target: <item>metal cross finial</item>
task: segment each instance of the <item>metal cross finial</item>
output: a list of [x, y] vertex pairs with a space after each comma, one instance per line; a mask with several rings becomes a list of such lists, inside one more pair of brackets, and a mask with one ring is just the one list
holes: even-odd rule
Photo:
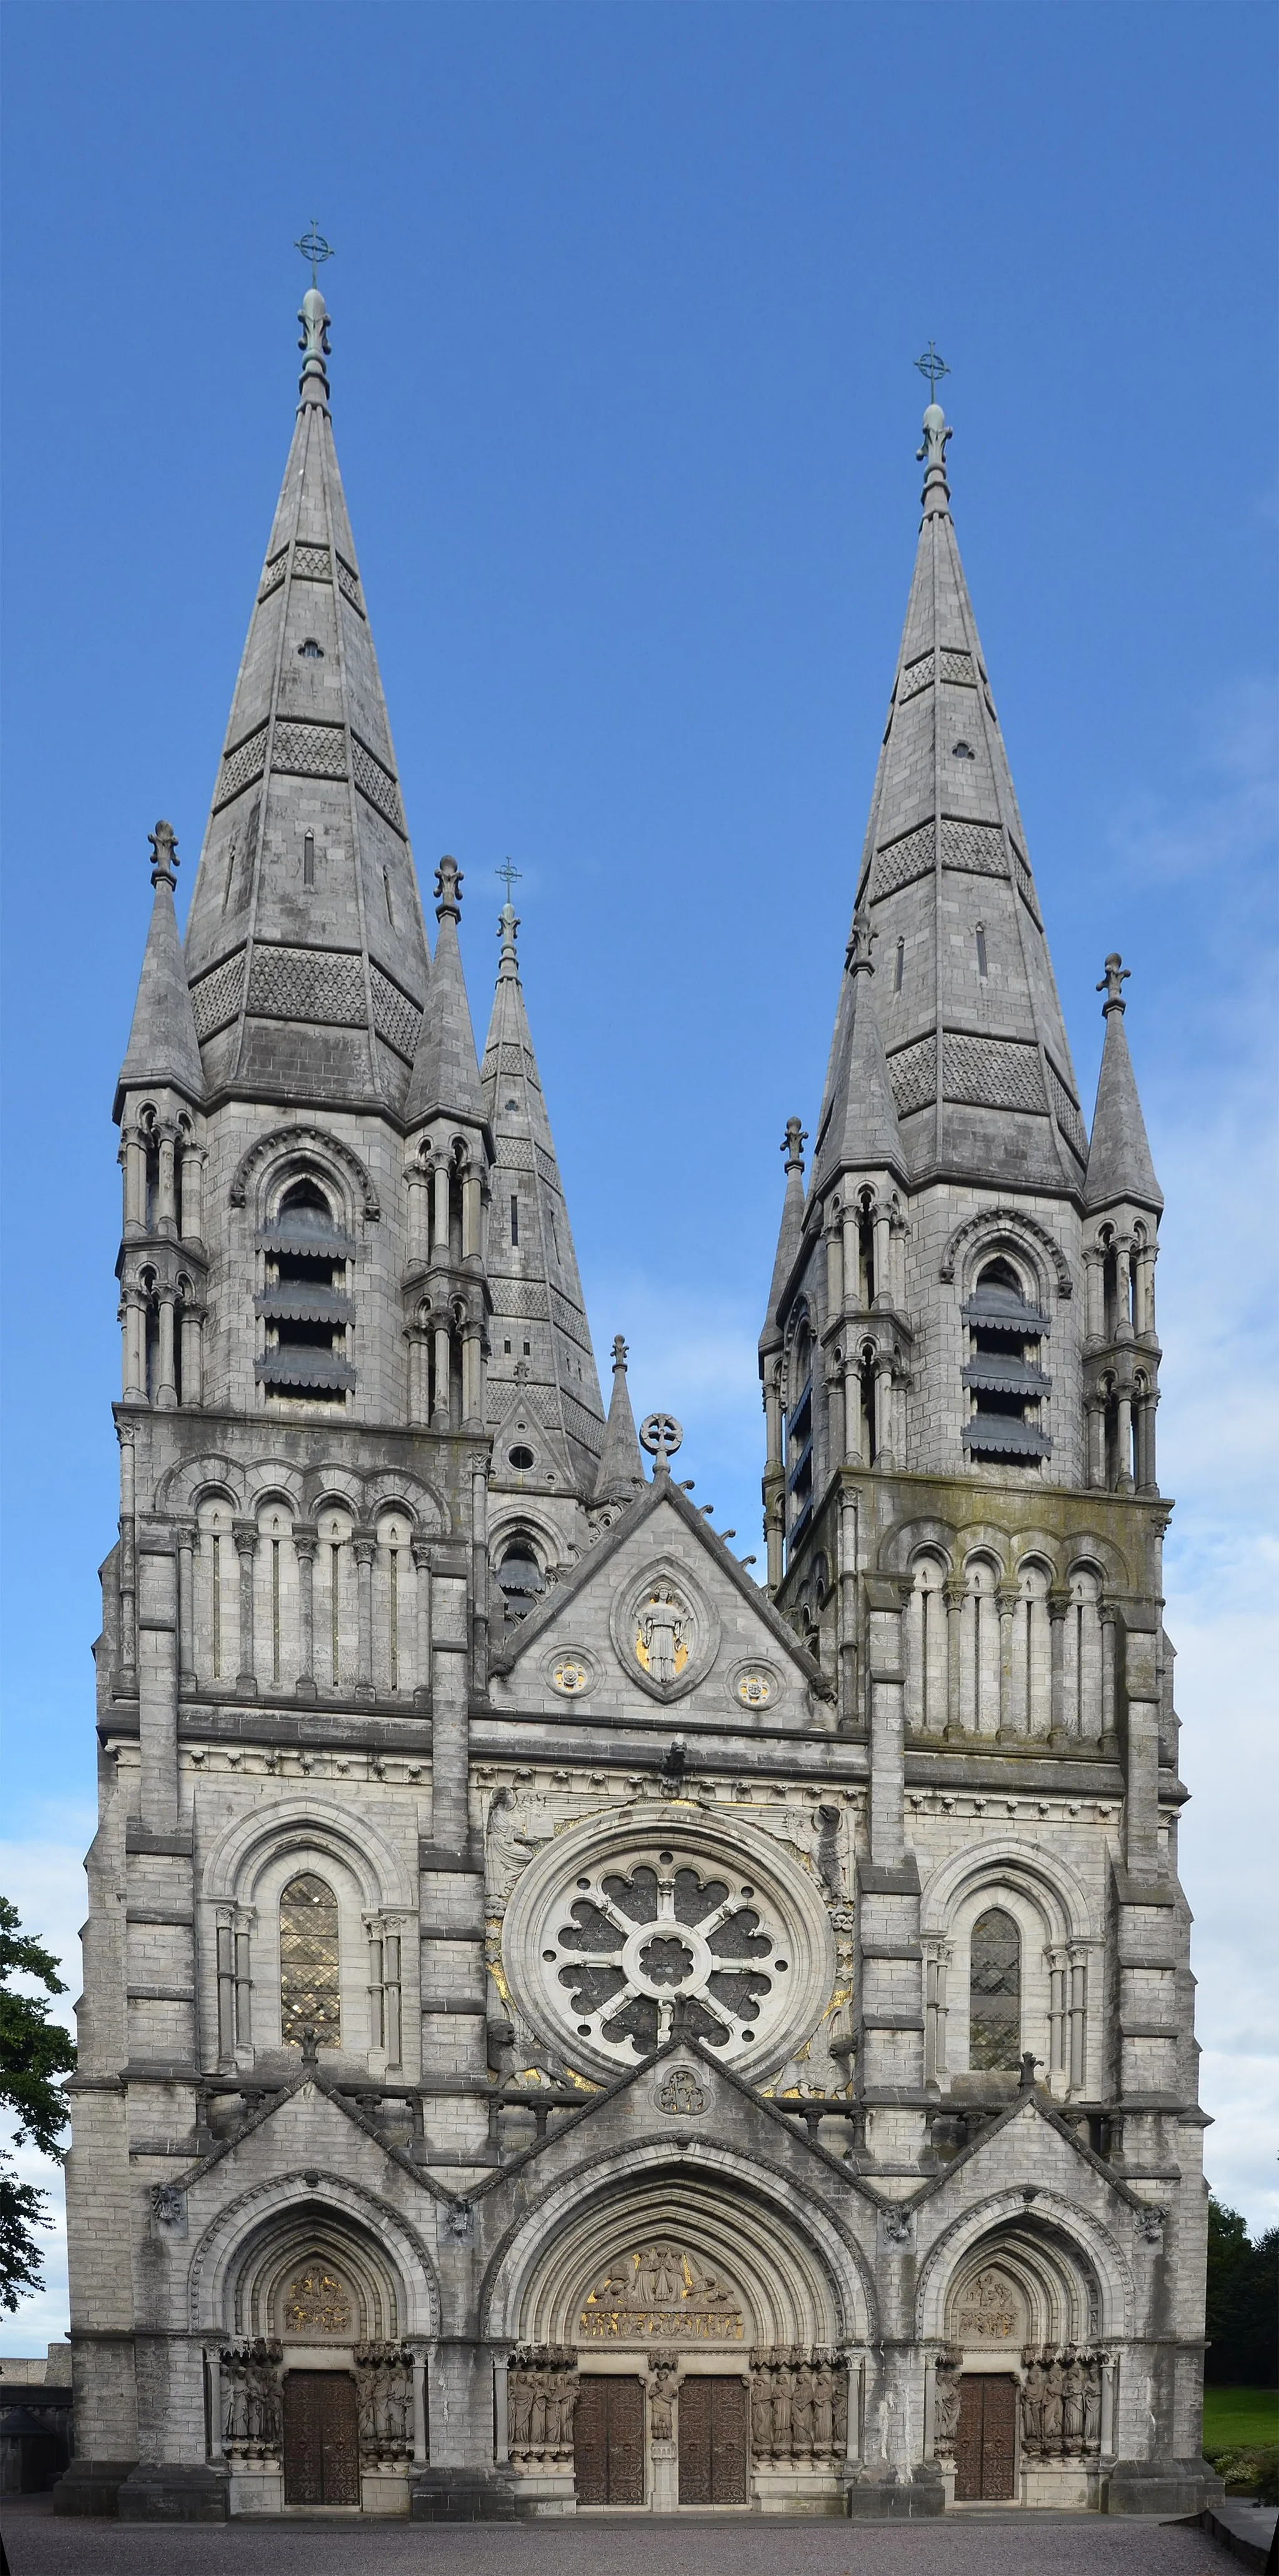
[[515, 868], [509, 857], [494, 872], [505, 882], [508, 906], [511, 901], [511, 890], [514, 882], [520, 881], [522, 872]]
[[935, 402], [937, 382], [952, 371], [936, 352], [935, 343], [930, 339], [926, 352], [913, 362], [917, 368], [928, 380], [930, 387], [930, 400]]
[[332, 247], [318, 229], [316, 219], [312, 217], [309, 230], [293, 244], [309, 263], [311, 268], [312, 285], [316, 286], [318, 268], [334, 255]]

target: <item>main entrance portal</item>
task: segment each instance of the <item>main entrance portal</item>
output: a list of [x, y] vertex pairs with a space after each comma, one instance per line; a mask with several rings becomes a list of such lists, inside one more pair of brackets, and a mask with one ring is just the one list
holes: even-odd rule
[[645, 2499], [644, 2476], [644, 2386], [637, 2377], [580, 2374], [574, 2426], [574, 2458], [578, 2504], [643, 2506]]
[[357, 2392], [354, 2379], [347, 2372], [289, 2371], [284, 2379], [283, 2430], [284, 2500], [286, 2504], [359, 2506], [361, 2500]]
[[1016, 2384], [1011, 2376], [977, 2373], [962, 2377], [956, 2456], [955, 2502], [1012, 2501], [1015, 2491], [1015, 2442]]
[[683, 2379], [679, 2396], [679, 2500], [681, 2505], [744, 2504], [748, 2501], [747, 2411], [745, 2383], [738, 2377], [690, 2375]]

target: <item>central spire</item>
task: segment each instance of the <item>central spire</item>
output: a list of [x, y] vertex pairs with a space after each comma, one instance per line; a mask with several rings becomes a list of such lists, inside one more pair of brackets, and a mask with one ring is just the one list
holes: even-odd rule
[[[874, 1017], [878, 1019], [908, 1174], [912, 1184], [938, 1174], [1074, 1193], [1082, 1181], [1087, 1139], [1018, 805], [951, 517], [946, 451], [952, 432], [936, 394], [936, 376], [945, 371], [932, 352], [931, 398], [923, 415], [923, 515], [907, 613], [875, 783], [855, 906], [866, 915], [877, 944]], [[859, 978], [844, 981], [818, 1140], [830, 1126]]]
[[186, 933], [186, 963], [208, 1091], [338, 1105], [401, 1108], [418, 1042], [430, 971], [425, 931], [390, 733], [329, 416], [329, 315], [323, 294], [313, 281], [300, 308], [302, 365], [294, 435], [238, 678]]

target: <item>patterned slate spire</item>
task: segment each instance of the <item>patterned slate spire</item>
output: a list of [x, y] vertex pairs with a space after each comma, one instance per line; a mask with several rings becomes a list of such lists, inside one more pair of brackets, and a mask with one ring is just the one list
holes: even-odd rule
[[425, 928], [397, 780], [393, 747], [337, 462], [328, 405], [328, 318], [323, 297], [313, 285], [302, 305], [304, 363], [295, 431], [239, 674], [187, 927], [186, 964], [208, 1088], [295, 1101], [403, 1105], [430, 976]]
[[1103, 1006], [1106, 1028], [1091, 1135], [1084, 1191], [1085, 1207], [1091, 1212], [1122, 1204], [1145, 1208], [1159, 1215], [1165, 1204], [1154, 1170], [1123, 1021], [1126, 1006], [1120, 989], [1129, 972], [1116, 952], [1106, 958], [1104, 978], [1097, 988], [1108, 996]]
[[[982, 1182], [1076, 1192], [1082, 1181], [1087, 1140], [1023, 828], [953, 527], [945, 459], [950, 432], [939, 404], [930, 403], [924, 417], [924, 513], [885, 737], [878, 764], [855, 907], [868, 912], [879, 946], [875, 998], [906, 1160], [913, 1183], [941, 1171]], [[846, 981], [828, 1072], [822, 1123], [829, 1112], [852, 997]]]
[[203, 1102], [204, 1080], [174, 907], [174, 893], [177, 844], [170, 824], [160, 820], [151, 835], [153, 906], [128, 1044], [118, 1081], [114, 1113], [119, 1120], [127, 1091], [147, 1086], [174, 1088], [196, 1107]]
[[[486, 1264], [493, 1300], [486, 1404], [490, 1426], [498, 1429], [510, 1412], [517, 1376], [526, 1401], [570, 1468], [573, 1485], [585, 1500], [592, 1494], [604, 1437], [604, 1417], [573, 1241], [520, 981], [516, 941], [518, 924], [508, 897], [499, 919], [500, 965], [481, 1071], [483, 1102], [495, 1145]], [[500, 1442], [495, 1445], [493, 1476], [501, 1483], [504, 1465]]]

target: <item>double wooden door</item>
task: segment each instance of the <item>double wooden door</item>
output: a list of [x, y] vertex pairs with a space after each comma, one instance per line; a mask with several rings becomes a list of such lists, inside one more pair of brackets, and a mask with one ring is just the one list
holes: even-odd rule
[[687, 2375], [679, 2389], [679, 2498], [681, 2505], [744, 2504], [748, 2501], [747, 2393], [744, 2381], [736, 2376]]
[[286, 2504], [357, 2505], [361, 2504], [357, 2390], [354, 2378], [345, 2372], [289, 2371], [284, 2378], [283, 2429], [284, 2500]]
[[638, 2377], [580, 2374], [574, 2422], [574, 2454], [577, 2500], [580, 2505], [643, 2505], [645, 2501], [644, 2454], [644, 2388]]
[[1016, 2384], [1011, 2376], [976, 2373], [963, 2375], [960, 2385], [960, 2411], [956, 2450], [956, 2502], [1009, 2501], [1015, 2496]]

